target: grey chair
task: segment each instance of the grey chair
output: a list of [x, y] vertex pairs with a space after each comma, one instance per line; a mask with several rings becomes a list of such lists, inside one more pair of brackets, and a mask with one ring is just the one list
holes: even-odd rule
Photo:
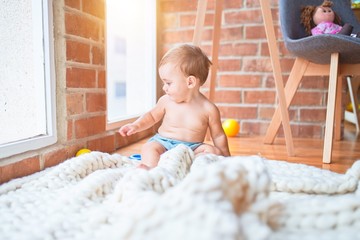
[[[360, 39], [338, 34], [334, 35], [327, 34], [314, 36], [307, 36], [305, 30], [300, 21], [301, 8], [306, 5], [320, 5], [324, 0], [279, 0], [279, 11], [282, 35], [286, 47], [296, 58], [288, 80], [285, 89], [286, 106], [289, 107], [303, 76], [329, 76], [329, 84], [325, 130], [323, 156], [323, 163], [331, 163], [332, 144], [334, 133], [334, 119], [335, 121], [335, 139], [339, 140], [342, 115], [341, 104], [341, 98], [342, 78], [348, 76], [353, 76], [360, 75]], [[350, 1], [344, 0], [333, 0], [333, 9], [341, 18], [343, 22], [349, 23], [354, 27], [353, 32], [360, 32], [360, 25], [353, 12], [350, 5]], [[273, 28], [272, 15], [270, 20], [265, 20], [266, 15], [266, 9], [270, 9], [270, 5], [269, 0], [260, 0], [263, 13], [265, 29], [267, 30], [267, 37], [272, 61], [277, 61], [279, 53], [276, 44], [271, 42], [276, 38], [270, 36], [267, 29]], [[265, 137], [264, 142], [269, 144], [273, 143], [281, 123], [280, 111], [279, 107], [275, 112]], [[274, 68], [274, 74], [278, 70]]]
[[[329, 64], [331, 54], [336, 52], [340, 53], [339, 60], [340, 63], [360, 63], [360, 39], [340, 34], [328, 34], [313, 36], [307, 36], [303, 27], [300, 22], [300, 10], [302, 6], [309, 5], [320, 5], [324, 0], [279, 0], [279, 10], [281, 26], [281, 29], [286, 48], [297, 57], [301, 57], [315, 63], [324, 64]], [[350, 1], [346, 0], [331, 0], [334, 4], [332, 8], [341, 18], [343, 23], [349, 23], [354, 27], [353, 32], [360, 32], [360, 25], [355, 16], [351, 8]]]

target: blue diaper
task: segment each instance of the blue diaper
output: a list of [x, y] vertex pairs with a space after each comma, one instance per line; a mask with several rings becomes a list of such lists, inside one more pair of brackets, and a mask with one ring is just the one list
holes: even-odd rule
[[183, 144], [189, 147], [193, 150], [194, 150], [198, 147], [204, 143], [200, 142], [189, 142], [181, 141], [163, 137], [158, 134], [157, 134], [148, 140], [150, 141], [148, 142], [155, 141], [159, 143], [167, 150], [169, 150], [175, 147], [180, 144]]

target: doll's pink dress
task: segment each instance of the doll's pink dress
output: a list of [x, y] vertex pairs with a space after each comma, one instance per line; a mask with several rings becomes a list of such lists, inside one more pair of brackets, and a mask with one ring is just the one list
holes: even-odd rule
[[319, 24], [311, 30], [312, 35], [329, 34], [337, 34], [342, 28], [341, 26], [331, 22], [323, 22]]

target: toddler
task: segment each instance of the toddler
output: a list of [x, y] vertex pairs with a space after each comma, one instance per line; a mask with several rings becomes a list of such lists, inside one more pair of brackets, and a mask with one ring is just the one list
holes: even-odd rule
[[[192, 45], [185, 44], [169, 50], [163, 57], [159, 64], [159, 75], [163, 83], [163, 90], [165, 93], [158, 101], [155, 107], [132, 123], [124, 125], [119, 129], [119, 133], [123, 136], [128, 136], [138, 132], [149, 128], [160, 121], [162, 121], [157, 134], [142, 146], [141, 152], [142, 158], [140, 167], [148, 169], [157, 166], [161, 154], [171, 149], [180, 144], [184, 144], [188, 146], [193, 150], [195, 154], [210, 153], [226, 156], [230, 156], [227, 138], [223, 130], [221, 123], [220, 113], [217, 107], [204, 96], [200, 91], [200, 86], [204, 84], [208, 76], [211, 62], [200, 48]], [[214, 145], [204, 143], [208, 127]]]

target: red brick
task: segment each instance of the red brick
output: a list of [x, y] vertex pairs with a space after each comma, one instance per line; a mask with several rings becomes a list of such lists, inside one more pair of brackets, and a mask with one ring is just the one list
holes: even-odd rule
[[[299, 124], [297, 125], [291, 125], [291, 129], [293, 137], [295, 138], [299, 137], [304, 138], [311, 138], [318, 139], [322, 138], [323, 133], [322, 132], [322, 127], [318, 125], [305, 125]], [[283, 128], [280, 128], [278, 132], [278, 137], [284, 137]]]
[[264, 27], [262, 26], [246, 26], [245, 29], [245, 33], [246, 39], [257, 39], [257, 40], [266, 38], [265, 31]]
[[90, 63], [90, 46], [87, 44], [82, 43], [74, 41], [68, 40], [66, 42], [66, 58], [69, 62], [70, 61], [85, 63]]
[[89, 112], [95, 112], [102, 111], [106, 111], [106, 95], [103, 93], [86, 93], [86, 110]]
[[[259, 107], [259, 119], [264, 120], [271, 120], [275, 111], [276, 107], [277, 109], [277, 104], [275, 107]], [[289, 112], [289, 117], [290, 121], [294, 121], [297, 120], [297, 110], [295, 110], [289, 109], [288, 114]]]
[[244, 59], [243, 62], [243, 70], [247, 72], [272, 72], [272, 68], [271, 64], [270, 59]]
[[294, 59], [292, 58], [290, 59], [286, 58], [282, 58], [280, 61], [282, 71], [285, 72], [289, 72], [291, 71], [294, 64]]
[[[274, 88], [275, 90], [275, 82], [272, 72], [271, 75], [266, 76], [265, 83], [265, 87], [268, 88]], [[283, 75], [283, 82], [284, 80], [283, 84], [285, 87], [286, 81], [287, 76]]]
[[223, 3], [224, 10], [225, 9], [231, 9], [233, 8], [238, 9], [243, 7], [243, 0], [224, 0]]
[[105, 56], [104, 49], [103, 47], [99, 48], [101, 47], [94, 47], [90, 48], [92, 49], [92, 63], [96, 65], [105, 65]]
[[221, 116], [222, 118], [227, 117], [225, 118], [244, 119], [256, 119], [257, 117], [257, 107], [237, 106], [219, 106], [220, 112], [221, 112]]
[[[195, 26], [196, 18], [196, 13], [192, 14], [187, 14], [181, 15], [179, 16], [180, 20], [179, 28], [180, 27], [193, 27]], [[214, 22], [214, 14], [210, 13], [206, 13], [204, 21], [204, 26], [213, 26]], [[169, 23], [165, 23], [166, 25], [170, 25], [169, 28], [174, 27], [175, 27], [175, 21], [172, 19], [171, 18]], [[175, 14], [170, 15], [173, 16], [175, 16]], [[169, 18], [168, 16], [167, 19]], [[177, 21], [176, 22], [177, 24]]]
[[[177, 13], [169, 13], [161, 16], [162, 18], [161, 22], [161, 27], [165, 29], [170, 29], [175, 28], [181, 26], [186, 26], [187, 22], [193, 20], [195, 23], [195, 15], [180, 15]], [[194, 26], [194, 23], [190, 25]], [[180, 23], [178, 22], [180, 21]], [[180, 17], [180, 20], [179, 19]]]
[[244, 95], [245, 103], [256, 103], [260, 104], [262, 103], [269, 104], [274, 102], [276, 94], [275, 91], [263, 91], [259, 90], [257, 91], [251, 90], [253, 91], [245, 91]]
[[66, 77], [67, 87], [70, 88], [95, 88], [96, 86], [96, 71], [92, 69], [72, 68], [67, 68], [66, 71]]
[[220, 77], [219, 86], [224, 87], [232, 87], [251, 88], [260, 87], [261, 81], [261, 76], [253, 75], [246, 75], [240, 74], [242, 75], [221, 75]]
[[275, 107], [259, 107], [259, 119], [271, 120], [275, 111]]
[[212, 29], [204, 29], [202, 33], [202, 38], [200, 39], [204, 42], [208, 41], [212, 41], [213, 35], [212, 37], [213, 33]]
[[197, 8], [197, 1], [189, 0], [176, 1], [170, 0], [172, 1], [161, 1], [160, 3], [160, 7], [164, 13], [171, 12], [176, 12], [191, 11], [195, 11]]
[[35, 156], [33, 157], [27, 158], [15, 163], [9, 164], [4, 166], [0, 166], [0, 184], [8, 181], [12, 179], [26, 176], [34, 173], [40, 171], [40, 167], [39, 156]]
[[104, 137], [89, 141], [88, 144], [88, 148], [92, 150], [93, 151], [99, 151], [103, 152], [112, 153], [115, 151], [115, 136], [113, 135], [108, 136]]
[[82, 1], [82, 9], [83, 11], [92, 15], [100, 18], [104, 20], [105, 18], [105, 1], [103, 0], [85, 0], [87, 1]]
[[298, 136], [304, 137], [307, 138], [316, 138], [320, 139], [323, 138], [323, 134], [322, 127], [319, 125], [300, 125], [299, 128], [298, 132]]
[[104, 88], [102, 89], [106, 88], [106, 72], [102, 70], [98, 70], [98, 75], [97, 73], [98, 79], [98, 88]]
[[67, 140], [72, 140], [74, 136], [74, 125], [73, 120], [68, 120], [67, 123]]
[[232, 27], [222, 28], [221, 31], [221, 40], [219, 41], [237, 41], [244, 38], [243, 33], [243, 27], [241, 26], [235, 26], [237, 27]]
[[82, 119], [76, 120], [74, 124], [75, 134], [76, 139], [79, 139], [95, 135], [101, 133], [105, 132], [105, 126], [106, 122], [105, 120], [105, 116], [96, 116], [94, 117], [90, 117]]
[[299, 88], [302, 89], [312, 89], [327, 90], [328, 86], [328, 77], [307, 76], [302, 78]]
[[53, 150], [44, 154], [44, 166], [45, 168], [57, 165], [62, 162], [63, 162], [69, 158], [68, 152], [66, 148], [61, 148], [59, 149]]
[[220, 59], [219, 62], [219, 71], [225, 72], [226, 71], [240, 71], [241, 69], [241, 60], [235, 59], [223, 59], [225, 60]]
[[285, 46], [285, 43], [282, 41], [278, 41], [278, 45], [280, 54], [282, 56], [289, 56], [287, 57], [292, 58], [294, 59], [295, 57], [291, 55]]
[[211, 59], [212, 51], [212, 46], [204, 45], [200, 45], [201, 48], [207, 56]]
[[262, 18], [261, 11], [260, 9], [256, 9], [252, 10], [253, 9], [248, 9], [246, 10], [238, 11], [234, 12], [234, 11], [226, 13], [224, 13], [224, 23], [227, 24], [241, 24], [252, 23], [250, 24], [257, 23], [262, 23]]
[[260, 55], [263, 56], [269, 57], [270, 55], [268, 45], [268, 43], [266, 42], [262, 43], [260, 43], [261, 45], [261, 49], [260, 53], [261, 51]]
[[73, 145], [67, 147], [67, 151], [68, 157], [69, 159], [75, 157], [76, 157], [77, 152], [81, 149], [88, 148], [87, 143], [85, 142], [78, 142], [78, 140], [76, 144], [75, 142]]
[[240, 103], [241, 101], [241, 92], [239, 91], [223, 91], [220, 90], [216, 91], [214, 102], [219, 103]]
[[163, 38], [166, 43], [172, 43], [187, 42], [191, 42], [193, 37], [193, 30], [185, 30], [181, 31], [168, 31], [163, 33]]
[[[195, 27], [196, 20], [197, 14], [196, 16], [196, 12], [192, 13], [194, 14], [181, 14], [177, 13], [169, 14], [165, 15], [169, 21], [168, 23], [163, 23], [166, 24], [170, 27], [168, 28], [177, 27]], [[205, 18], [204, 21], [203, 26], [209, 26], [213, 24], [211, 23], [206, 23], [206, 15], [208, 14], [205, 14]], [[169, 19], [169, 17], [170, 16], [173, 18]]]
[[303, 92], [297, 91], [292, 102], [291, 103], [292, 106], [320, 106], [324, 104], [324, 93], [320, 92]]
[[258, 1], [250, 0], [246, 0], [245, 3], [245, 7], [250, 8], [259, 7], [260, 9], [260, 2]]
[[317, 123], [321, 122], [325, 122], [326, 116], [326, 109], [324, 108], [320, 109], [316, 108], [313, 108], [309, 109], [300, 109], [300, 119], [298, 119], [302, 122], [317, 122]]
[[258, 44], [256, 43], [230, 43], [228, 44], [223, 44], [220, 46], [219, 55], [222, 56], [255, 56], [258, 51]]
[[78, 36], [85, 38], [90, 39], [97, 41], [101, 38], [99, 38], [100, 30], [100, 22], [90, 18], [84, 15], [75, 14], [67, 12], [66, 14], [65, 12], [65, 30], [66, 34]]
[[80, 0], [65, 0], [65, 6], [72, 8], [76, 8], [76, 9], [80, 10]]
[[244, 121], [242, 124], [241, 133], [250, 136], [257, 136], [262, 135], [267, 131], [268, 125], [267, 123], [256, 121]]
[[68, 116], [69, 116], [82, 113], [84, 112], [84, 94], [82, 93], [74, 93], [70, 94], [67, 94], [66, 99], [67, 112]]

